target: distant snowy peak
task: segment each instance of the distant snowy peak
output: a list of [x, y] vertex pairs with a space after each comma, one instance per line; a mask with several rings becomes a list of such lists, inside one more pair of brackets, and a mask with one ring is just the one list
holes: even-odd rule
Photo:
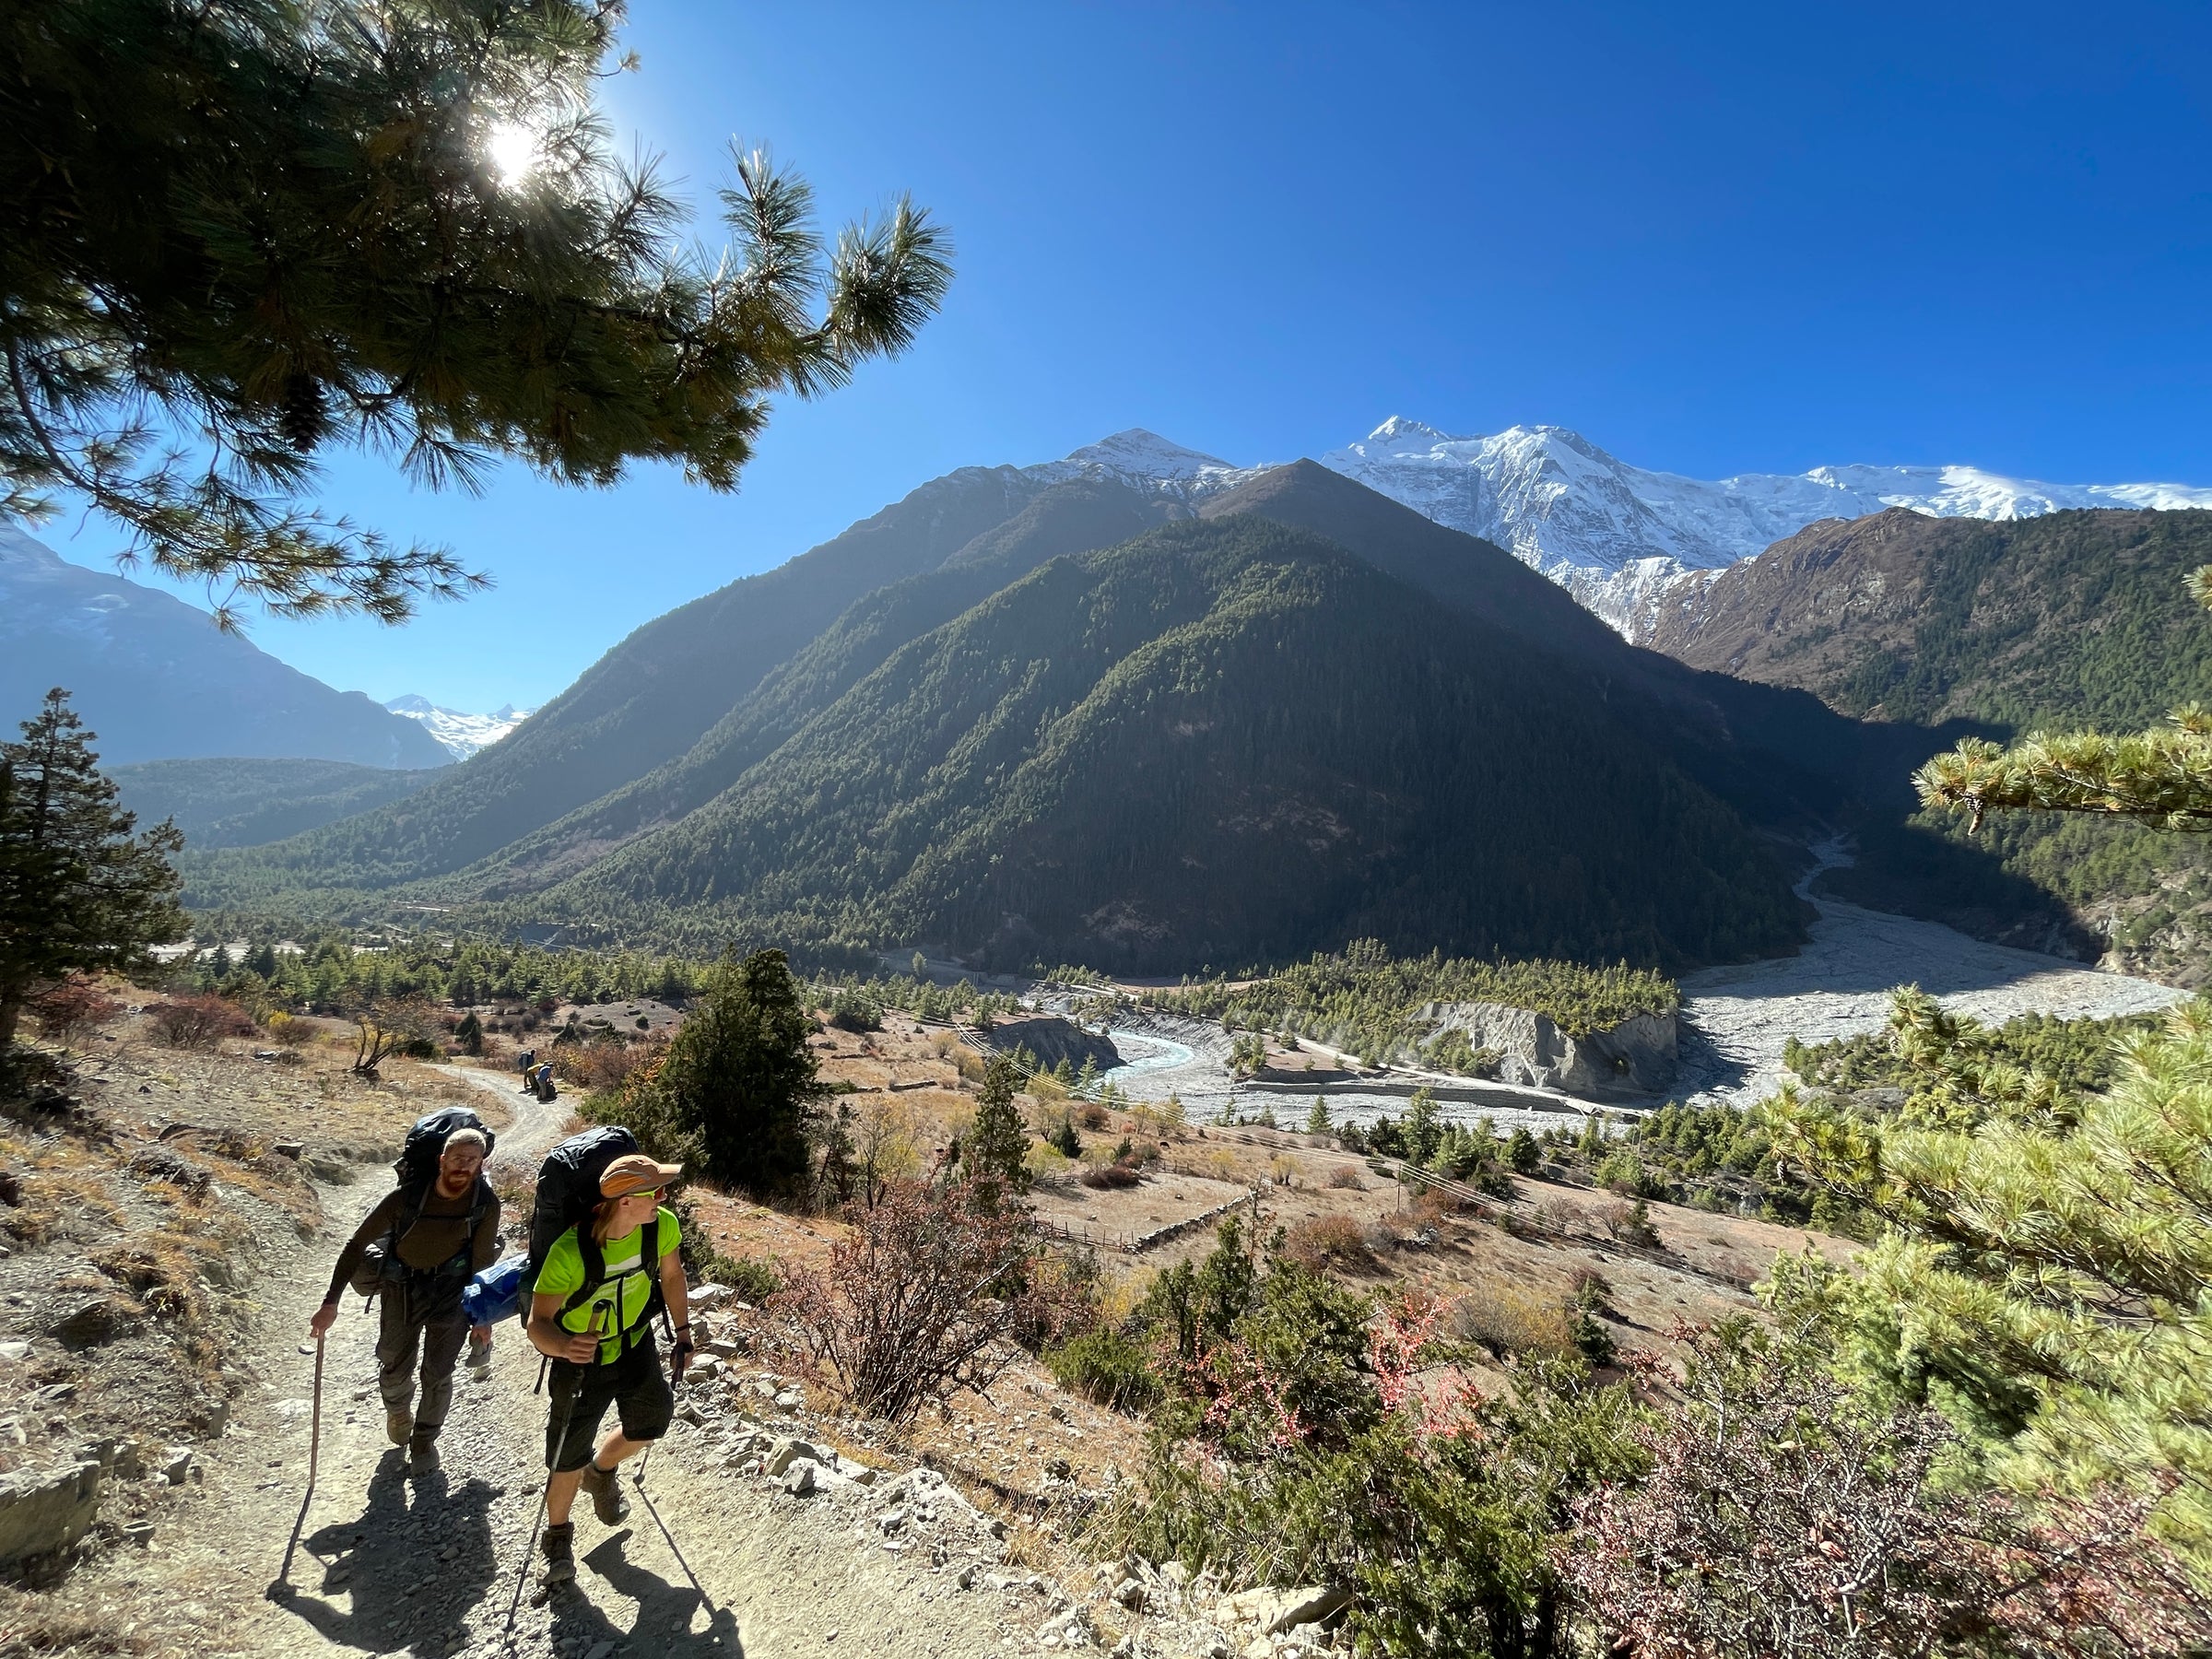
[[1049, 484], [1080, 477], [1106, 477], [1152, 490], [1194, 500], [1215, 494], [1246, 481], [1265, 468], [1240, 468], [1221, 459], [1185, 448], [1146, 429], [1130, 429], [1077, 450], [1064, 459], [1021, 468], [1022, 474]]
[[384, 706], [393, 712], [420, 723], [457, 759], [464, 759], [504, 737], [534, 712], [507, 705], [489, 714], [465, 713], [439, 707], [419, 695], [408, 694], [389, 700]]
[[1630, 466], [1567, 428], [1520, 425], [1488, 436], [1455, 437], [1394, 416], [1360, 441], [1320, 457], [1323, 464], [1443, 524], [1492, 540], [1561, 583], [1632, 639], [1642, 616], [1669, 580], [1688, 571], [1718, 569], [1751, 556], [1821, 519], [1863, 517], [1896, 506], [1936, 516], [2015, 519], [2075, 508], [2212, 509], [2212, 488], [2172, 484], [2060, 485], [2011, 478], [1968, 466], [1822, 466], [1800, 475], [1753, 474], [1704, 482]]

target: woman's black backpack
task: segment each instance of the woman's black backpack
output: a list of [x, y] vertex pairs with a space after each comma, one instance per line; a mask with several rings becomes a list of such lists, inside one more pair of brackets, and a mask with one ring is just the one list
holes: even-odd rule
[[[634, 1133], [622, 1125], [605, 1125], [570, 1138], [552, 1149], [540, 1166], [531, 1222], [529, 1252], [520, 1288], [519, 1314], [527, 1324], [535, 1280], [554, 1243], [569, 1230], [576, 1228], [585, 1277], [580, 1288], [563, 1302], [562, 1313], [582, 1304], [604, 1279], [604, 1260], [589, 1224], [601, 1197], [600, 1182], [607, 1167], [618, 1159], [640, 1151]], [[651, 1300], [642, 1317], [648, 1321], [663, 1300], [658, 1277], [658, 1217], [641, 1255], [641, 1265], [650, 1276]]]

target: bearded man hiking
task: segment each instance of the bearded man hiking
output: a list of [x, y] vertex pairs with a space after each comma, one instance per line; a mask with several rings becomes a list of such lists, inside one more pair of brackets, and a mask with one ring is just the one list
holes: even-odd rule
[[[674, 1411], [674, 1383], [681, 1379], [692, 1351], [677, 1218], [659, 1202], [665, 1190], [682, 1171], [640, 1153], [616, 1158], [602, 1172], [594, 1213], [554, 1241], [534, 1282], [527, 1333], [532, 1344], [552, 1359], [547, 1454], [545, 1583], [562, 1583], [575, 1578], [571, 1509], [579, 1489], [589, 1492], [600, 1522], [618, 1525], [629, 1511], [617, 1483], [618, 1465], [665, 1434]], [[653, 1335], [653, 1312], [665, 1306], [674, 1332], [669, 1371], [664, 1375]], [[618, 1407], [618, 1425], [594, 1442], [599, 1424], [610, 1403]]]
[[[419, 1478], [438, 1470], [437, 1441], [451, 1406], [455, 1365], [469, 1327], [461, 1299], [472, 1275], [488, 1265], [497, 1253], [500, 1206], [481, 1174], [492, 1140], [472, 1113], [464, 1110], [435, 1112], [415, 1125], [398, 1165], [399, 1184], [373, 1207], [339, 1255], [324, 1301], [310, 1321], [311, 1332], [321, 1340], [334, 1323], [347, 1285], [381, 1299], [381, 1322], [376, 1351], [389, 1439], [408, 1450], [408, 1473]], [[418, 1356], [421, 1397], [416, 1396]]]

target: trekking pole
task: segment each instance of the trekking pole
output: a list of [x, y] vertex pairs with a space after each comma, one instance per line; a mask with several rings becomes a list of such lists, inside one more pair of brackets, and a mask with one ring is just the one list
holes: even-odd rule
[[645, 1477], [657, 1441], [648, 1444], [632, 1479], [638, 1497], [652, 1516], [665, 1543], [695, 1591], [711, 1619], [718, 1616], [719, 1611], [683, 1554], [673, 1535], [644, 1486]]
[[[502, 1632], [502, 1646], [511, 1650], [513, 1644], [513, 1625], [549, 1497], [549, 1482], [555, 1472], [555, 1462], [563, 1449], [578, 1395], [582, 1390], [580, 1377], [562, 1413], [559, 1430], [548, 1446], [546, 1464], [547, 1482], [541, 1488], [539, 1501], [535, 1507], [529, 1536], [522, 1556]], [[598, 1337], [603, 1310], [595, 1310], [589, 1335]]]
[[267, 1593], [273, 1598], [291, 1588], [288, 1578], [289, 1570], [313, 1495], [319, 1469], [320, 1424], [325, 1346], [324, 1335], [318, 1335], [316, 1338], [311, 1426], [310, 1477], [299, 1513], [287, 1546], [279, 1573]]

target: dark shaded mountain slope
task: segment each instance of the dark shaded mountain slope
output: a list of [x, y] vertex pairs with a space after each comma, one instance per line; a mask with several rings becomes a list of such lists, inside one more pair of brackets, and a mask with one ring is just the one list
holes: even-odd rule
[[[1838, 749], [1848, 763], [1856, 729], [1800, 695], [1698, 675], [1666, 658], [1631, 647], [1549, 582], [1493, 545], [1439, 525], [1339, 475], [1305, 462], [1273, 470], [1200, 508], [1207, 521], [1251, 515], [1320, 533], [1379, 568], [1432, 594], [1459, 614], [1520, 636], [1534, 671], [1588, 687], [1657, 747], [1746, 800], [1759, 821], [1793, 821], [1836, 813], [1845, 785], [1814, 774], [1787, 745]], [[1058, 486], [937, 570], [867, 595], [722, 720], [688, 754], [437, 885], [441, 898], [507, 897], [553, 884], [644, 830], [673, 823], [715, 796], [898, 648], [943, 624], [1054, 555], [1129, 538], [1115, 533], [1158, 519], [1163, 505], [1114, 484], [1081, 479]], [[1706, 683], [1711, 680], [1725, 699], [1757, 705], [1771, 725], [1781, 710], [1790, 729], [1749, 747]]]
[[107, 765], [215, 755], [267, 758], [302, 757], [380, 768], [434, 768], [451, 758], [420, 724], [383, 709], [362, 692], [340, 692], [259, 650], [247, 638], [221, 632], [208, 615], [157, 589], [68, 562], [21, 532], [0, 525], [0, 731], [12, 737], [52, 687], [66, 688]]
[[442, 770], [390, 770], [314, 759], [218, 758], [147, 761], [112, 770], [123, 805], [147, 823], [171, 818], [193, 848], [250, 847], [290, 836], [404, 797], [424, 787]]
[[941, 941], [998, 962], [1077, 959], [1133, 971], [1282, 958], [1371, 932], [1403, 949], [1536, 952], [1682, 963], [1785, 948], [1800, 933], [1786, 878], [1735, 814], [1625, 730], [1600, 698], [1523, 640], [1453, 612], [1319, 536], [1245, 515], [1157, 531], [1122, 547], [1053, 560], [888, 655], [709, 806], [634, 841], [533, 902], [533, 914], [687, 944], [771, 931], [825, 939], [880, 933]]
[[[1669, 594], [1653, 642], [1691, 664], [1815, 693], [1841, 712], [1867, 717], [1870, 747], [1886, 743], [1895, 778], [1969, 730], [2004, 738], [2039, 726], [2141, 729], [2181, 702], [2212, 697], [2212, 621], [2186, 595], [2183, 576], [2212, 558], [2212, 512], [2073, 511], [2007, 523], [1932, 518], [1900, 509], [1855, 521], [1824, 521], [1725, 571], [1682, 581]], [[2212, 947], [2212, 852], [2199, 837], [2164, 835], [2130, 824], [2041, 815], [2004, 815], [1970, 843], [1962, 824], [1946, 815], [1912, 814], [1911, 801], [1861, 826], [1859, 865], [1824, 878], [1832, 889], [1865, 903], [1933, 916], [1983, 935], [2088, 957], [2187, 985], [2203, 984]]]

